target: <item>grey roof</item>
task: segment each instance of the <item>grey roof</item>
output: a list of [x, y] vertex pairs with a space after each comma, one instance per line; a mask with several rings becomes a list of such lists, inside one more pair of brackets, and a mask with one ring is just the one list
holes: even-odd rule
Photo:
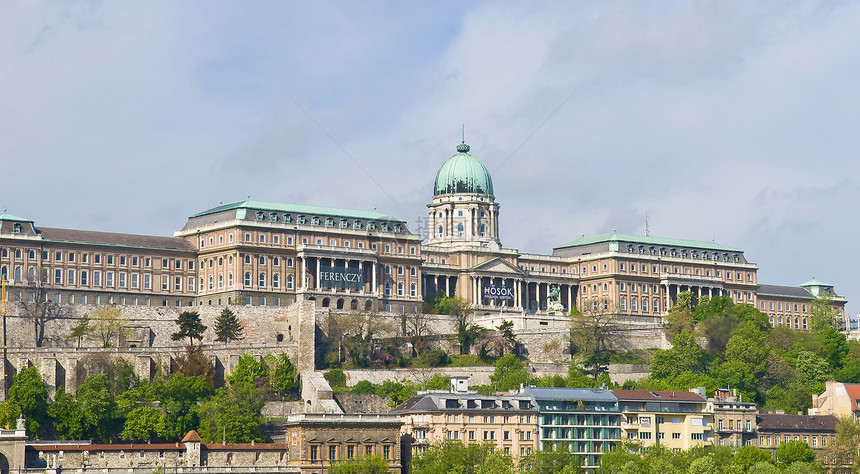
[[482, 395], [475, 393], [432, 392], [414, 396], [405, 402], [393, 409], [390, 413], [397, 414], [411, 412], [438, 411], [472, 411], [476, 410], [487, 411], [495, 410], [508, 412], [513, 411], [533, 411], [533, 409], [524, 409], [514, 406], [511, 408], [487, 408], [475, 407], [471, 408], [465, 407], [449, 408], [445, 406], [445, 400], [502, 401], [516, 402], [525, 400], [531, 402], [531, 397], [524, 395]]
[[580, 388], [550, 388], [528, 387], [524, 389], [525, 394], [530, 396], [535, 400], [567, 401], [572, 400], [594, 401], [617, 402], [617, 398], [610, 390], [604, 389]]
[[364, 219], [386, 221], [394, 221], [405, 222], [403, 220], [374, 211], [306, 205], [250, 200], [242, 201], [220, 205], [210, 209], [192, 215], [191, 218], [207, 215], [230, 210], [247, 209], [267, 211], [287, 212], [291, 213], [326, 216]]
[[759, 285], [757, 292], [758, 295], [780, 296], [785, 297], [805, 298], [806, 299], [812, 298], [813, 296], [807, 289], [793, 286], [772, 285], [768, 285]]
[[613, 241], [616, 242], [625, 242], [639, 244], [682, 247], [686, 248], [701, 249], [730, 252], [743, 252], [740, 250], [712, 242], [659, 237], [614, 233], [585, 237], [585, 236], [557, 247], [555, 249], [580, 246]]
[[835, 432], [836, 426], [838, 421], [836, 417], [831, 415], [818, 415], [814, 416], [804, 415], [778, 414], [759, 414], [757, 417], [757, 429], [760, 431], [794, 431], [801, 432], [805, 431], [826, 432]]
[[183, 238], [132, 234], [115, 233], [81, 230], [54, 228], [44, 228], [40, 229], [42, 241], [64, 243], [88, 244], [132, 248], [142, 248], [166, 250], [195, 251], [194, 247]]

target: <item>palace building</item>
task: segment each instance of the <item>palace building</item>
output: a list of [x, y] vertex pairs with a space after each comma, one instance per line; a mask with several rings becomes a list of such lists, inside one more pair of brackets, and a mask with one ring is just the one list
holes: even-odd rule
[[658, 323], [682, 291], [691, 291], [695, 298], [723, 295], [738, 303], [750, 303], [769, 315], [772, 324], [807, 330], [810, 300], [826, 292], [844, 319], [845, 298], [836, 293], [833, 286], [814, 280], [795, 287], [759, 284], [756, 264], [749, 261], [742, 250], [711, 242], [612, 233], [578, 238], [558, 246], [548, 255], [527, 254], [502, 246], [500, 209], [490, 173], [463, 142], [437, 172], [428, 209], [428, 239], [408, 229], [406, 221], [379, 212], [248, 200], [220, 205], [191, 215], [183, 227], [171, 237], [138, 235], [41, 227], [33, 220], [0, 213], [0, 275], [8, 281], [10, 301], [46, 297], [60, 303], [166, 306], [224, 305], [234, 303], [267, 306], [286, 306], [298, 300], [314, 300], [318, 307], [347, 311], [420, 312], [424, 301], [440, 294], [462, 297], [473, 306], [478, 323], [496, 326], [502, 318], [513, 321], [517, 330], [563, 325], [572, 306], [590, 312], [609, 312]]

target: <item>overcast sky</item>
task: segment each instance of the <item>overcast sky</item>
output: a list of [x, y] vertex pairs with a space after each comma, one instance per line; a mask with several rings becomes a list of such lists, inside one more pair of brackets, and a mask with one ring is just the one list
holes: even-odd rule
[[28, 1], [0, 3], [0, 207], [44, 226], [165, 235], [181, 228], [188, 216], [224, 202], [252, 199], [379, 210], [414, 223], [425, 216], [437, 168], [454, 153], [464, 123], [467, 143], [492, 174], [497, 201], [501, 203], [502, 245], [543, 255], [577, 237], [614, 231], [644, 235], [646, 212], [651, 235], [719, 242], [742, 250], [758, 266], [760, 283], [795, 285], [814, 277], [833, 284], [855, 314], [860, 301], [857, 242], [860, 165], [860, 2], [440, 2], [48, 2]]

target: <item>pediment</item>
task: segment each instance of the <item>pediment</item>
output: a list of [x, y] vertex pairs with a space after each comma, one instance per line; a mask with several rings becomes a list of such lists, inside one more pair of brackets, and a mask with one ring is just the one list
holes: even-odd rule
[[472, 269], [478, 272], [496, 273], [516, 275], [521, 275], [524, 273], [519, 268], [508, 262], [498, 257], [496, 257], [487, 261], [474, 266]]

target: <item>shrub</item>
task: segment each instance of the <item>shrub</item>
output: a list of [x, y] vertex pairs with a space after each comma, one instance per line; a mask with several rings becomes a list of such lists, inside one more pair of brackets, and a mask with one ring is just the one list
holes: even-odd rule
[[333, 387], [342, 387], [346, 386], [346, 377], [342, 369], [331, 369], [324, 373], [324, 377], [329, 383]]

